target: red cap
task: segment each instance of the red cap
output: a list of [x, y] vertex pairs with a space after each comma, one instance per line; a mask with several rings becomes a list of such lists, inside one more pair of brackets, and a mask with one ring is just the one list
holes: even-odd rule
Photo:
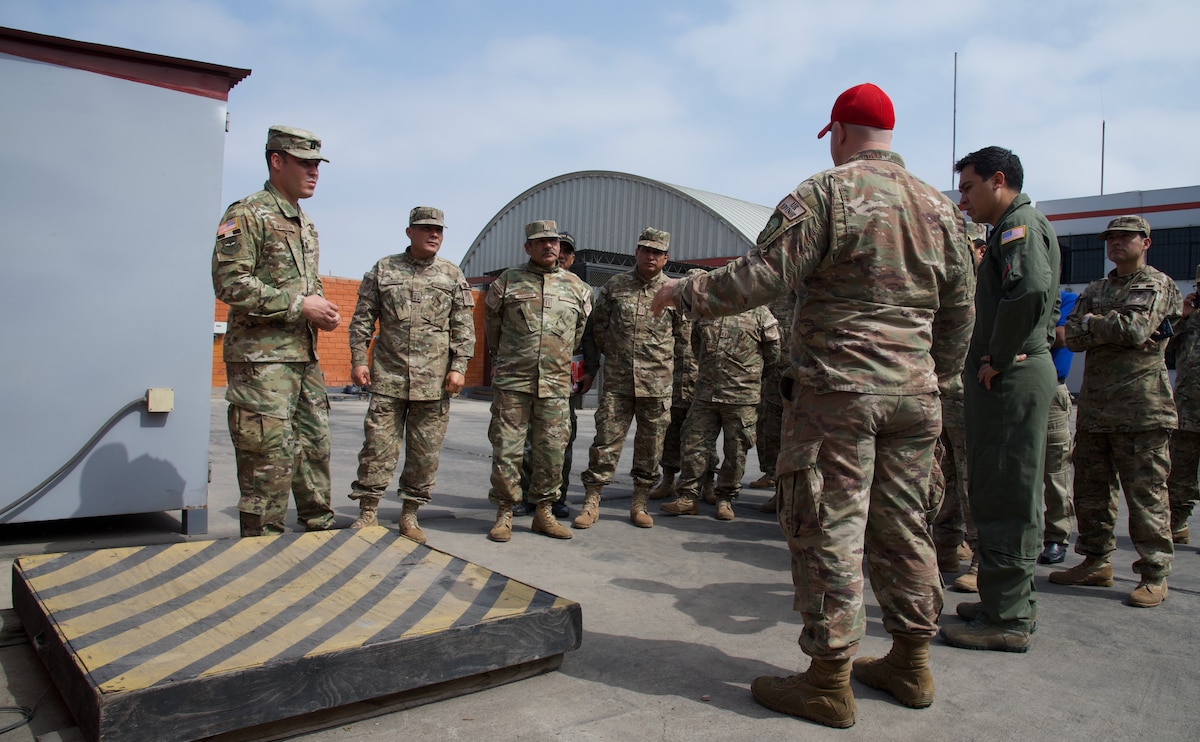
[[823, 138], [831, 129], [833, 122], [866, 126], [879, 129], [893, 130], [895, 121], [893, 105], [887, 94], [874, 84], [864, 83], [844, 91], [837, 99], [832, 110], [830, 121], [818, 134], [818, 138]]

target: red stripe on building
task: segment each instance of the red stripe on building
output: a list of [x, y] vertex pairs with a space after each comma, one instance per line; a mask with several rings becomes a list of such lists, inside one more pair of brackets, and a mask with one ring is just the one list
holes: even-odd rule
[[1047, 219], [1051, 221], [1059, 221], [1088, 218], [1117, 216], [1135, 214], [1157, 213], [1161, 212], [1200, 209], [1200, 202], [1189, 202], [1187, 203], [1148, 206], [1144, 206], [1135, 209], [1121, 208], [1058, 214], [1046, 214]]

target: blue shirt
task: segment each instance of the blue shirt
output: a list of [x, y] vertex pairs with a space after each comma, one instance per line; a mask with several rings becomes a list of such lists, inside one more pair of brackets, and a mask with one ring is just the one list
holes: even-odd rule
[[[1051, 350], [1052, 358], [1056, 368], [1059, 382], [1064, 383], [1069, 373], [1074, 353], [1065, 347]], [[1060, 289], [1060, 317], [1056, 326], [1060, 327], [1065, 326], [1067, 318], [1073, 310], [1079, 295], [1064, 289]]]

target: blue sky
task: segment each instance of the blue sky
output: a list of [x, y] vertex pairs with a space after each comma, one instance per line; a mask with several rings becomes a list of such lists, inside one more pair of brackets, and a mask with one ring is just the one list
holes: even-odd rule
[[[1200, 130], [1200, 5], [1175, 1], [1048, 0], [1011, 2], [862, 0], [840, 4], [805, 0], [660, 0], [589, 2], [342, 0], [0, 0], [0, 26], [254, 70], [230, 95], [222, 206], [257, 189], [266, 175], [261, 154], [267, 126], [280, 122], [317, 131], [328, 157], [315, 197], [303, 203], [321, 231], [323, 273], [358, 278], [381, 256], [404, 249], [407, 212], [414, 205], [441, 206], [448, 217], [443, 256], [458, 261], [487, 221], [522, 191], [558, 174], [591, 169], [623, 171], [772, 206], [805, 177], [830, 165], [826, 140], [815, 139], [838, 93], [857, 82], [874, 81], [892, 96], [898, 117], [893, 145], [914, 172], [942, 190], [953, 188], [952, 158], [991, 144], [1010, 147], [1023, 159], [1027, 191], [1035, 200], [1094, 195], [1100, 191], [1101, 122], [1106, 121], [1105, 193], [1200, 184], [1200, 151], [1185, 138]], [[957, 142], [952, 151], [954, 56], [958, 52]], [[614, 251], [624, 246], [582, 245]]]

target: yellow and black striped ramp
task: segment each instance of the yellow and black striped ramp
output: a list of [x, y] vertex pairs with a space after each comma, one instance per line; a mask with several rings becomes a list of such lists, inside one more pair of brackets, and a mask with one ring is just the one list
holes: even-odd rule
[[84, 734], [96, 740], [192, 740], [227, 731], [557, 657], [581, 645], [581, 606], [377, 526], [373, 528], [30, 556], [15, 560], [13, 578], [14, 606]]

